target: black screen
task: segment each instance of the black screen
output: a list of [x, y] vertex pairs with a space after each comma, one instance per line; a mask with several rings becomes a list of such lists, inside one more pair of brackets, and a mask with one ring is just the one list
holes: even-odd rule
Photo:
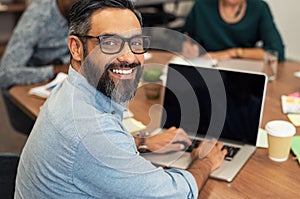
[[260, 121], [266, 79], [265, 75], [212, 68], [207, 68], [170, 64], [168, 70], [163, 106], [164, 108], [161, 127], [166, 128], [173, 126], [184, 128], [189, 133], [195, 133], [199, 136], [219, 137], [243, 142], [255, 145]]

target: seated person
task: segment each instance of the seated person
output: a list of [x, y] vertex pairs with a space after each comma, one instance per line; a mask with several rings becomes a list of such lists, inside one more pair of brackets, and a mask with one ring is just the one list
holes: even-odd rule
[[[81, 0], [76, 2], [70, 11], [68, 44], [72, 58], [67, 79], [59, 86], [54, 89], [41, 110], [34, 127], [26, 143], [21, 155], [16, 179], [15, 198], [177, 198], [197, 198], [210, 173], [222, 163], [226, 154], [226, 150], [222, 150], [223, 144], [215, 141], [211, 151], [203, 158], [198, 158], [205, 142], [192, 152], [193, 161], [188, 170], [172, 169], [164, 169], [155, 166], [140, 156], [132, 136], [122, 125], [122, 115], [126, 102], [134, 96], [143, 69], [144, 57], [150, 38], [142, 35], [140, 15], [134, 8], [131, 1], [125, 0]], [[180, 134], [186, 133], [181, 129], [174, 129]]]
[[27, 8], [22, 15], [15, 28], [4, 53], [1, 61], [0, 74], [0, 85], [10, 120], [14, 129], [28, 135], [31, 130], [34, 121], [23, 113], [21, 110], [10, 101], [8, 90], [12, 85], [23, 85], [44, 82], [54, 78], [58, 72], [63, 72], [67, 73], [69, 65], [70, 56], [67, 46], [67, 39], [68, 35], [67, 28], [67, 22], [66, 17], [71, 6], [76, 0], [34, 0]]
[[[34, 0], [24, 13], [14, 31], [3, 57], [0, 73], [0, 87], [4, 89], [3, 92], [4, 98], [11, 121], [16, 130], [28, 135], [31, 131], [35, 121], [29, 117], [12, 102], [10, 100], [8, 90], [12, 85], [20, 85], [38, 83], [52, 79], [59, 72], [68, 72], [70, 57], [69, 49], [67, 45], [68, 31], [67, 17], [71, 6], [78, 0]], [[182, 141], [190, 144], [191, 142], [186, 132], [178, 133], [178, 129], [172, 128], [161, 134], [147, 138], [147, 146], [149, 151], [156, 151], [162, 146], [164, 146], [172, 140]], [[159, 152], [182, 150], [185, 146], [179, 143], [173, 143]], [[136, 143], [139, 144], [139, 139], [135, 138]]]
[[68, 34], [67, 29], [67, 23], [66, 16], [70, 7], [76, 0], [34, 0], [27, 8], [24, 12], [14, 30], [2, 58], [0, 72], [0, 88], [5, 89], [15, 85], [23, 85], [44, 82], [53, 78], [59, 72], [66, 72], [67, 74], [70, 57], [68, 48], [66, 47]]
[[[212, 59], [217, 59], [219, 60], [233, 58], [263, 59], [265, 54], [265, 50], [274, 50], [278, 51], [279, 57], [278, 56], [279, 61], [283, 61], [285, 59], [283, 42], [274, 22], [270, 9], [266, 2], [261, 0], [197, 0], [195, 3], [186, 19], [186, 21], [183, 30], [188, 36], [192, 38], [206, 50]], [[182, 47], [183, 55], [190, 59], [199, 56], [199, 47], [188, 38]], [[262, 48], [257, 46], [258, 42], [262, 43]]]

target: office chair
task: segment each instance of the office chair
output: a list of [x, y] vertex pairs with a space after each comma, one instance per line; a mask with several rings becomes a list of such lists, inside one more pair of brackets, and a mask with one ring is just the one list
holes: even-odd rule
[[17, 172], [17, 169], [19, 161], [19, 156], [15, 154], [0, 153], [0, 198], [3, 199], [11, 199], [14, 197], [15, 183], [16, 176]]
[[8, 90], [2, 90], [3, 99], [5, 104], [9, 119], [11, 125], [14, 129], [15, 130], [22, 133], [26, 135], [29, 135], [32, 129], [35, 122], [36, 121], [32, 119], [11, 101], [10, 99]]
[[[141, 6], [136, 8], [141, 12], [141, 13], [143, 20], [143, 26], [146, 27], [168, 27], [168, 23], [172, 22], [172, 21], [176, 20], [177, 16], [176, 18], [175, 14], [167, 12], [164, 9], [164, 5], [162, 2], [161, 4], [157, 4], [149, 6]], [[176, 0], [175, 2], [175, 6], [177, 9], [177, 5], [178, 3]]]

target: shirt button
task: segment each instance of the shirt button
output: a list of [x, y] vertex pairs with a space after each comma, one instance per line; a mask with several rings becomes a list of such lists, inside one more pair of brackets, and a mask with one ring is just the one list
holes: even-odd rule
[[111, 114], [115, 114], [115, 111], [112, 111]]

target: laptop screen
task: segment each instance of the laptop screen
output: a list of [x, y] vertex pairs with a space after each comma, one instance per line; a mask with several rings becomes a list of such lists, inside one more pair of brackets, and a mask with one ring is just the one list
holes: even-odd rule
[[257, 135], [260, 124], [263, 106], [266, 84], [266, 75], [247, 72], [231, 71], [226, 69], [208, 68], [188, 66], [173, 64], [169, 64], [166, 86], [163, 104], [164, 111], [162, 112], [161, 127], [166, 128], [173, 126], [180, 127], [186, 130], [192, 136], [202, 137], [206, 136], [227, 139], [254, 145], [256, 144]]

